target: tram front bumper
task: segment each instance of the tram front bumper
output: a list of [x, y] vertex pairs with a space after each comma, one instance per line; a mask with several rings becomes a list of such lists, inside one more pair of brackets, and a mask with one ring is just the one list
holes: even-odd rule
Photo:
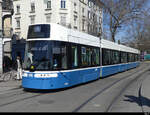
[[28, 74], [27, 76], [27, 73], [25, 77], [24, 75], [22, 78], [22, 86], [23, 88], [32, 89], [46, 89], [44, 90], [49, 89], [57, 89], [62, 88], [69, 87], [69, 82], [68, 84], [69, 80], [68, 82], [65, 78], [58, 74], [56, 78], [56, 74], [55, 77], [52, 77], [48, 78], [45, 74], [45, 77], [41, 78], [40, 78], [38, 74], [36, 75], [37, 74], [32, 75]]

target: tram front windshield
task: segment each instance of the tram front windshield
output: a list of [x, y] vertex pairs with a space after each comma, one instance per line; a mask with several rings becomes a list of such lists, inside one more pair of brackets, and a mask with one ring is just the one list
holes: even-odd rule
[[62, 42], [48, 41], [28, 41], [26, 45], [25, 58], [23, 66], [24, 71], [25, 70], [31, 70], [32, 66], [34, 69], [34, 71], [47, 71], [54, 70], [67, 69], [67, 61], [66, 50], [66, 46], [61, 43]]

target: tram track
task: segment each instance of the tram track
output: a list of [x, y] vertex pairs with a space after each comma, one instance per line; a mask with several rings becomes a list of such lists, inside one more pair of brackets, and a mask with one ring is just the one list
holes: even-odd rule
[[[106, 112], [111, 112], [111, 110], [113, 106], [114, 104], [115, 106], [115, 104], [118, 99], [128, 88], [128, 86], [129, 88], [131, 84], [135, 81], [139, 79], [143, 74], [144, 72], [145, 74], [145, 71], [143, 72], [127, 83], [124, 87], [119, 93], [119, 94], [115, 96], [115, 97], [110, 104], [106, 110]], [[141, 97], [141, 92], [142, 82], [139, 89], [138, 88], [138, 92], [139, 100]], [[140, 104], [140, 105], [142, 109], [142, 100], [140, 100]], [[144, 77], [141, 82], [145, 79]], [[143, 109], [142, 110], [143, 112]]]
[[[105, 112], [109, 112], [109, 111], [115, 102], [118, 98], [126, 89], [129, 85], [137, 79], [141, 77], [141, 76], [144, 72], [149, 70], [149, 68], [147, 66], [150, 64], [145, 64], [145, 66], [141, 68], [139, 67], [137, 71], [139, 72], [135, 73], [133, 72], [129, 74], [130, 75], [127, 75], [120, 79], [112, 83], [99, 91], [89, 98], [79, 106], [71, 112], [78, 112], [83, 108], [90, 102], [98, 96], [99, 96], [105, 92], [109, 89], [113, 87], [115, 85], [128, 78], [133, 77], [133, 73], [134, 73], [134, 76], [137, 76], [132, 80], [120, 91], [118, 95], [116, 95], [114, 99], [112, 101], [108, 106]], [[142, 69], [145, 68], [146, 67], [146, 69]]]
[[7, 92], [5, 93], [0, 94], [0, 107], [2, 107], [12, 104], [24, 101], [30, 99], [41, 96], [49, 94], [54, 92], [55, 94], [55, 91], [41, 91], [43, 90], [39, 91], [35, 90], [29, 91], [31, 90], [25, 90], [22, 88], [13, 88], [15, 89], [7, 90]]
[[19, 102], [26, 100], [31, 99], [35, 97], [41, 96], [45, 94], [45, 95], [49, 93], [38, 92], [32, 91], [34, 92], [27, 91], [20, 87], [17, 88], [15, 88], [7, 90], [0, 92], [0, 107], [7, 106], [7, 105]]
[[18, 99], [10, 101], [6, 103], [0, 104], [0, 107], [7, 106], [7, 105], [15, 103], [26, 100], [37, 97], [43, 95], [41, 94], [36, 94], [38, 95], [34, 95], [27, 97]]
[[0, 107], [2, 107], [6, 106], [10, 104], [12, 104], [23, 101], [34, 98], [40, 96], [47, 94], [48, 93], [37, 93], [39, 94], [35, 93], [32, 93], [21, 90], [18, 91], [17, 89], [16, 92], [12, 93], [5, 93], [4, 95], [0, 95]]
[[[146, 81], [144, 80], [148, 78], [146, 77], [150, 77], [148, 75], [150, 74], [150, 70], [149, 70], [145, 72], [140, 76], [140, 75], [138, 76], [134, 79], [128, 82], [126, 85], [114, 99], [111, 103], [107, 109], [106, 113], [107, 112], [112, 112], [116, 111], [117, 107], [117, 104], [121, 102], [120, 100], [122, 100], [136, 103], [138, 104], [138, 108], [142, 108], [137, 111], [140, 112], [145, 112], [144, 110], [144, 106], [143, 108], [145, 99], [143, 96], [142, 89], [143, 85], [144, 87], [143, 81]], [[128, 91], [132, 90], [134, 88], [136, 91], [136, 95], [135, 93], [128, 94]], [[128, 97], [128, 99], [124, 99], [123, 97]], [[135, 87], [136, 85], [137, 87], [137, 88], [136, 90]], [[137, 100], [134, 100], [135, 99]]]

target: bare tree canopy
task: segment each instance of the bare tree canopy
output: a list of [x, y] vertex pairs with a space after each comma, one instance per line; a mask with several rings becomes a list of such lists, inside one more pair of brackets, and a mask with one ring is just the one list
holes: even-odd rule
[[[150, 15], [148, 15], [148, 13], [144, 13], [147, 14], [144, 18], [142, 19], [144, 20], [137, 21], [131, 24], [127, 32], [126, 38], [125, 36], [124, 39], [124, 43], [128, 44], [132, 47], [134, 47], [144, 52], [144, 51], [148, 51], [150, 54], [150, 44], [149, 46], [150, 42], [150, 22], [149, 18], [150, 20]], [[150, 12], [149, 9], [148, 12]]]
[[148, 1], [149, 0], [101, 0], [102, 3], [104, 7], [104, 23], [108, 25], [106, 26], [109, 26], [109, 29], [111, 36], [112, 41], [116, 42], [116, 38], [115, 37], [120, 28], [124, 26], [127, 26], [131, 21], [136, 20], [140, 20], [143, 14], [144, 7], [145, 5]]

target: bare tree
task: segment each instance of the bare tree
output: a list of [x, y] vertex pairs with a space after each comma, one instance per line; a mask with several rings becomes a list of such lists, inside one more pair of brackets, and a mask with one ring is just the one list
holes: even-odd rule
[[131, 23], [127, 31], [127, 33], [123, 40], [125, 44], [127, 44], [132, 47], [134, 47], [142, 51], [149, 51], [150, 53], [150, 44], [149, 46], [150, 42], [150, 19], [149, 21], [150, 17], [149, 12], [148, 10], [147, 13], [146, 12], [143, 14], [147, 14], [145, 15], [146, 16], [142, 18], [144, 19], [139, 21], [133, 21], [135, 22]]
[[126, 26], [133, 20], [141, 19], [141, 15], [143, 14], [142, 11], [143, 11], [143, 7], [147, 2], [149, 0], [101, 0], [102, 3], [104, 7], [104, 12], [105, 14], [104, 19], [104, 23], [105, 23], [109, 26], [110, 34], [111, 32], [111, 37], [112, 41], [116, 41], [115, 37], [117, 33], [121, 27]]

